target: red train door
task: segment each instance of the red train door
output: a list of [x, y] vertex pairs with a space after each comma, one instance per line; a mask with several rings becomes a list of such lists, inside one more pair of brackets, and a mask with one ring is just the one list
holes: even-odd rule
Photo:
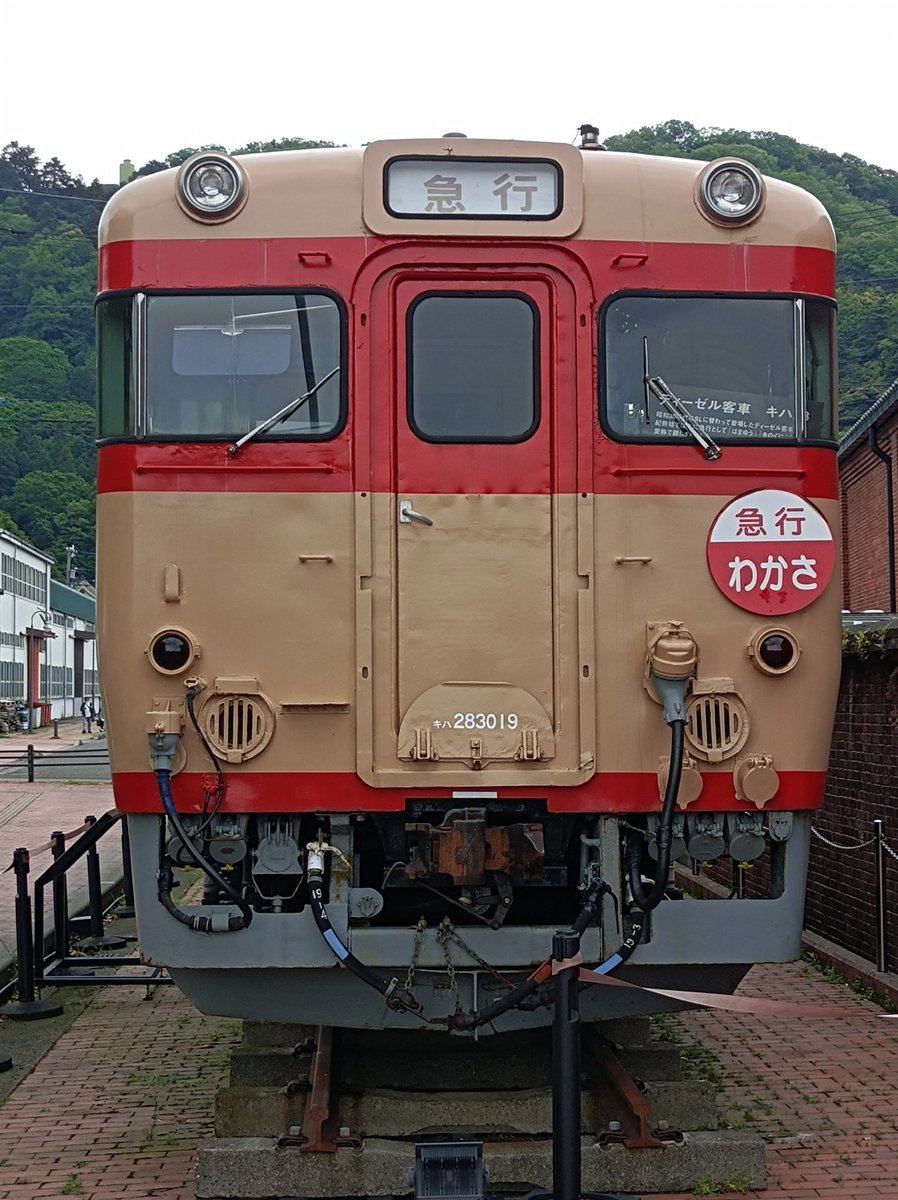
[[591, 448], [594, 408], [591, 386], [578, 387], [578, 313], [572, 281], [545, 265], [486, 268], [459, 260], [425, 270], [384, 272], [374, 284], [367, 338], [370, 370], [370, 512], [372, 557], [360, 623], [363, 691], [358, 768], [362, 777], [377, 785], [450, 787], [583, 783], [594, 771], [595, 725], [592, 697], [591, 536], [592, 488], [577, 477], [588, 468], [589, 456], [578, 456], [578, 443]]

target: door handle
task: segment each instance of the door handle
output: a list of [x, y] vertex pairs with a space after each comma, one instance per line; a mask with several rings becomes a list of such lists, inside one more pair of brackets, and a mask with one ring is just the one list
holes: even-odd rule
[[402, 499], [399, 504], [399, 522], [403, 524], [408, 524], [417, 521], [428, 526], [433, 526], [433, 520], [414, 510], [412, 499]]

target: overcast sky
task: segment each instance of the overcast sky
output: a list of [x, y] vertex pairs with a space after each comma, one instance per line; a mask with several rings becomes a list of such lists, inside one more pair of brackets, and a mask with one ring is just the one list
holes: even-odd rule
[[0, 26], [3, 47], [0, 147], [12, 139], [33, 146], [42, 161], [58, 155], [72, 173], [113, 182], [123, 157], [139, 165], [184, 147], [216, 142], [233, 148], [252, 140], [298, 136], [355, 145], [382, 138], [441, 135], [450, 130], [485, 136], [570, 142], [582, 122], [597, 124], [605, 136], [677, 117], [697, 125], [779, 132], [838, 153], [848, 152], [881, 166], [898, 170], [898, 2], [891, 0], [756, 0], [748, 3], [702, 0], [432, 0], [143, 0], [5, 0]]

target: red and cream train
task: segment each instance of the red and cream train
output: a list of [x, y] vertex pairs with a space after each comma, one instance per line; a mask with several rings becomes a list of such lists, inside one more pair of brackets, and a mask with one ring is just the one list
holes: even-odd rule
[[[342, 1025], [479, 1024], [491, 1013], [499, 1029], [551, 1020], [536, 998], [518, 1008], [516, 986], [547, 957], [554, 929], [579, 922], [586, 961], [654, 986], [733, 987], [750, 964], [798, 954], [811, 815], [821, 803], [840, 663], [838, 582], [832, 580], [836, 510], [833, 227], [816, 199], [737, 160], [700, 163], [601, 151], [588, 132], [583, 146], [452, 138], [239, 157], [208, 153], [122, 188], [106, 208], [100, 231], [99, 633], [116, 803], [129, 820], [141, 945], [206, 1012]], [[669, 899], [668, 872], [675, 861], [752, 863], [764, 887], [722, 899]], [[587, 1018], [664, 1007], [652, 992], [591, 988], [582, 1001]], [[173, 903], [173, 868], [199, 863], [207, 881], [202, 903]]]

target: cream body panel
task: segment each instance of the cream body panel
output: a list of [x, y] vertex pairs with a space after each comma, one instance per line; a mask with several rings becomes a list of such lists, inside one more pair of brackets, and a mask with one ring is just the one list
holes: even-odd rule
[[[682, 621], [699, 646], [698, 678], [732, 678], [737, 692], [747, 705], [751, 726], [748, 741], [739, 754], [763, 753], [773, 755], [776, 770], [821, 772], [826, 770], [841, 667], [840, 613], [841, 598], [838, 568], [823, 594], [806, 609], [780, 618], [760, 616], [744, 611], [725, 598], [713, 582], [706, 560], [707, 533], [727, 499], [719, 496], [602, 496], [596, 498], [596, 619], [598, 655], [599, 772], [657, 772], [660, 758], [669, 754], [669, 732], [662, 719], [660, 707], [643, 688], [649, 622]], [[804, 651], [796, 667], [781, 677], [768, 676], [753, 666], [746, 650], [753, 634], [771, 626], [793, 631]], [[837, 503], [814, 499], [837, 538], [839, 531]], [[717, 764], [699, 763], [702, 772], [733, 772], [734, 757]], [[649, 557], [651, 563], [615, 563], [618, 557]]]
[[[107, 493], [98, 497], [99, 586], [98, 618], [113, 770], [144, 771], [150, 767], [144, 721], [155, 697], [183, 698], [187, 676], [258, 678], [261, 692], [273, 703], [278, 718], [270, 744], [246, 765], [253, 772], [352, 772], [355, 766], [353, 696], [354, 630], [353, 497], [351, 493], [135, 493]], [[200, 657], [179, 675], [164, 675], [153, 668], [145, 651], [153, 634], [167, 628], [184, 629], [199, 641]], [[184, 738], [190, 771], [210, 771], [211, 765], [188, 721]], [[165, 600], [165, 584], [171, 563], [180, 567], [180, 601]], [[307, 706], [307, 711], [282, 712], [281, 706]], [[327, 711], [323, 706], [342, 706], [346, 711]], [[198, 708], [209, 693], [198, 696]]]
[[[578, 501], [575, 496], [426, 496], [419, 505], [434, 522], [434, 527], [396, 525], [396, 497], [372, 496], [372, 576], [359, 582], [359, 776], [375, 786], [426, 787], [571, 786], [586, 782], [593, 773], [595, 748], [591, 692], [581, 695], [582, 663], [592, 662], [592, 629], [579, 619], [581, 591], [589, 581], [578, 573], [577, 542]], [[398, 728], [417, 699], [439, 683], [457, 683], [513, 684], [539, 700], [555, 732], [554, 754], [543, 761], [486, 761], [480, 770], [460, 761], [398, 761]], [[471, 703], [489, 704], [487, 689], [470, 689]], [[483, 732], [484, 758], [489, 759], [489, 733]], [[580, 723], [583, 707], [590, 720]]]
[[[829, 216], [816, 198], [788, 183], [766, 178], [767, 197], [762, 216], [745, 226], [732, 228], [713, 224], [702, 215], [693, 197], [704, 162], [611, 152], [580, 152], [565, 144], [435, 139], [372, 144], [369, 148], [292, 151], [239, 157], [248, 179], [248, 201], [235, 217], [216, 224], [190, 218], [176, 202], [177, 169], [132, 181], [114, 195], [104, 210], [99, 231], [99, 244], [137, 240], [196, 240], [367, 237], [373, 234], [441, 239], [513, 236], [524, 239], [569, 238], [576, 240], [651, 243], [688, 243], [745, 246], [796, 246], [835, 251], [835, 236]], [[499, 158], [528, 153], [569, 164], [567, 206], [555, 221], [512, 222], [484, 220], [458, 221], [399, 220], [387, 213], [372, 172], [381, 172], [383, 161], [401, 147], [402, 153], [441, 156], [475, 153]], [[367, 179], [362, 171], [364, 154], [370, 156]], [[363, 179], [367, 190], [363, 212]]]

